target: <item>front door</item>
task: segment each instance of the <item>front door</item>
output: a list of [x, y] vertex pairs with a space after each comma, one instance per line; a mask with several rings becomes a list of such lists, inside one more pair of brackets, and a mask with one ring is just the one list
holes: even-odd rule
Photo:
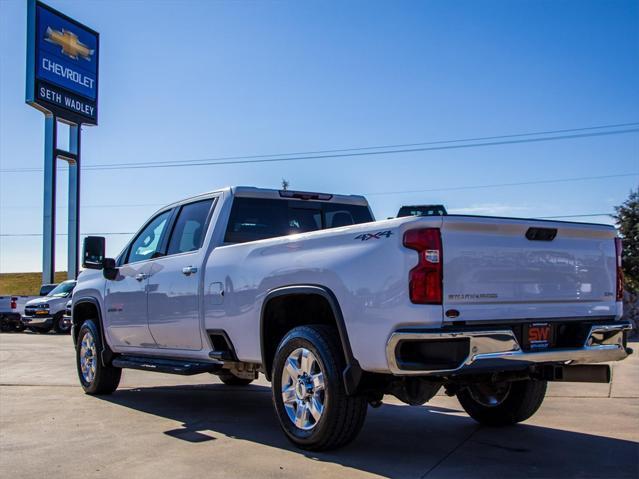
[[204, 272], [201, 268], [206, 250], [202, 246], [206, 235], [213, 199], [208, 199], [182, 205], [179, 209], [169, 241], [165, 256], [154, 259], [148, 281], [148, 318], [149, 328], [159, 348], [186, 350], [202, 350], [202, 328], [200, 317], [199, 291]]
[[113, 280], [106, 281], [105, 307], [107, 332], [112, 345], [120, 347], [157, 347], [148, 326], [147, 299], [148, 280], [153, 264], [152, 259], [162, 246], [172, 211], [170, 210], [161, 213], [154, 217], [142, 230], [134, 240], [128, 249], [118, 271], [117, 277]]

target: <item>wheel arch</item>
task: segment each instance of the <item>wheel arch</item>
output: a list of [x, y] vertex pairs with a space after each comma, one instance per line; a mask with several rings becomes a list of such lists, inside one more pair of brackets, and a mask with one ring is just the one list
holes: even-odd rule
[[357, 360], [353, 355], [343, 315], [338, 301], [334, 293], [329, 289], [321, 285], [303, 284], [284, 286], [273, 289], [266, 296], [262, 304], [260, 319], [260, 342], [261, 356], [264, 373], [267, 379], [271, 381], [271, 367], [273, 359], [266, 337], [269, 307], [276, 300], [302, 296], [320, 298], [327, 303], [339, 335], [346, 366], [342, 374], [347, 394], [355, 394], [363, 373]]
[[[87, 319], [94, 319], [97, 323], [101, 336], [101, 343], [100, 359], [103, 365], [109, 365], [114, 354], [107, 343], [101, 309], [99, 300], [93, 297], [84, 297], [72, 302], [72, 327], [71, 334], [74, 344], [77, 344], [78, 333], [83, 322]], [[96, 311], [94, 316], [87, 314], [87, 312], [92, 310]]]

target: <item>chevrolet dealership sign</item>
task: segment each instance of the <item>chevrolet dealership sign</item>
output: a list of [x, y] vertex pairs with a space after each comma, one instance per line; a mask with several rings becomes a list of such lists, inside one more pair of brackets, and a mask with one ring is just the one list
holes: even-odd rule
[[99, 55], [99, 34], [93, 30], [40, 2], [31, 0], [28, 6], [27, 85], [26, 102], [39, 109], [74, 123], [97, 124], [98, 116], [98, 77]]

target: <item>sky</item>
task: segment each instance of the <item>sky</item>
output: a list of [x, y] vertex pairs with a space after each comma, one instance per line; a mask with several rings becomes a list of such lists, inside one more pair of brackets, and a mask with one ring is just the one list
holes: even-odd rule
[[[394, 215], [403, 204], [443, 203], [451, 212], [526, 217], [608, 214], [639, 184], [639, 132], [534, 142], [280, 162], [90, 170], [91, 165], [170, 161], [180, 162], [227, 157], [353, 148], [485, 137], [639, 122], [639, 1], [352, 1], [346, 2], [72, 1], [50, 0], [46, 3], [100, 32], [99, 126], [82, 129], [81, 233], [107, 233], [107, 252], [114, 257], [145, 220], [163, 204], [231, 184], [278, 188], [285, 177], [291, 189], [366, 195], [378, 220]], [[26, 1], [0, 0], [0, 272], [41, 271], [43, 120], [42, 113], [25, 104]], [[66, 233], [66, 166], [62, 161], [58, 179], [58, 233]], [[56, 270], [66, 270], [66, 236], [58, 236]], [[535, 181], [612, 175], [626, 176], [540, 184]], [[571, 219], [612, 223], [606, 215]], [[532, 185], [474, 187], [527, 182]]]

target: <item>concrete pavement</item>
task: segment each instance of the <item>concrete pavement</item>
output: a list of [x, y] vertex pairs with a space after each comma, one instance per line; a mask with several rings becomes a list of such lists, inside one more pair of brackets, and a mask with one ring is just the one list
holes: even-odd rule
[[77, 383], [72, 345], [68, 336], [25, 334], [0, 334], [0, 474], [4, 477], [134, 477], [147, 478], [204, 477], [429, 477], [639, 477], [639, 360], [637, 354], [614, 367], [612, 385], [552, 384], [547, 398], [539, 412], [523, 425], [499, 429], [480, 427], [465, 414], [455, 399], [440, 395], [423, 407], [408, 407], [391, 398], [380, 409], [369, 409], [368, 419], [358, 439], [348, 447], [328, 453], [307, 453], [294, 448], [280, 431], [272, 407], [269, 386], [262, 378], [246, 389], [223, 386], [213, 375], [185, 377], [126, 370], [119, 390], [114, 395], [99, 398], [84, 395]]

